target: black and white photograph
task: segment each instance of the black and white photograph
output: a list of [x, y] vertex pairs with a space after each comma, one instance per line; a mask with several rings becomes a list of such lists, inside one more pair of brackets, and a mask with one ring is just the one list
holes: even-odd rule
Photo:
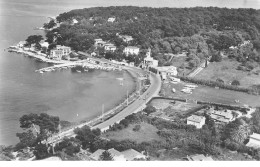
[[260, 161], [260, 0], [0, 0], [0, 166], [20, 166], [21, 161], [28, 161], [22, 165], [59, 166], [65, 161], [71, 165], [79, 163], [83, 166], [103, 165], [130, 166], [166, 166], [196, 165], [195, 161], [210, 161], [207, 166], [217, 162], [232, 163], [243, 161]]

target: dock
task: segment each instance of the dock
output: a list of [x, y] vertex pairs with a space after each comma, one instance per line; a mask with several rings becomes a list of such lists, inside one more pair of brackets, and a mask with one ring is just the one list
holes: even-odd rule
[[111, 64], [97, 63], [95, 63], [97, 62], [90, 59], [86, 59], [88, 60], [83, 60], [72, 62], [68, 62], [51, 66], [50, 67], [46, 67], [41, 69], [35, 70], [35, 72], [39, 72], [40, 73], [54, 71], [58, 69], [66, 69], [78, 66], [80, 66], [87, 69], [98, 69], [102, 70], [111, 71], [117, 70], [121, 71], [122, 69], [121, 67], [112, 65]]

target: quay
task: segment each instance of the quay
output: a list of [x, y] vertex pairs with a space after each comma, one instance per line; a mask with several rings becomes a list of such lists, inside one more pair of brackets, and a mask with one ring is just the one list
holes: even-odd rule
[[62, 64], [58, 64], [53, 66], [47, 67], [40, 69], [39, 69], [34, 72], [39, 72], [41, 73], [46, 72], [53, 71], [57, 69], [64, 68], [64, 69], [78, 66], [82, 66], [83, 68], [94, 69], [98, 69], [110, 71], [113, 70], [117, 70], [121, 71], [122, 69], [121, 67], [112, 65], [111, 64], [101, 63], [97, 64], [96, 61], [90, 60], [92, 59], [86, 59], [88, 60], [83, 60], [72, 62], [67, 62]]

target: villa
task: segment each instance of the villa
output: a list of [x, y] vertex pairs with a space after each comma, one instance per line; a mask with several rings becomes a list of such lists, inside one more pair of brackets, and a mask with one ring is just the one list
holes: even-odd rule
[[105, 47], [103, 46], [107, 43], [101, 39], [95, 39], [94, 42], [95, 40], [95, 44], [93, 45], [100, 47]]
[[48, 48], [49, 44], [48, 42], [42, 41], [44, 42], [40, 42], [41, 47], [45, 47]]
[[136, 159], [146, 159], [146, 156], [141, 153], [140, 153], [137, 151], [133, 149], [127, 149], [129, 150], [122, 151], [121, 154], [123, 154], [127, 161], [132, 161]]
[[178, 72], [177, 73], [177, 68], [173, 66], [165, 66], [161, 67], [157, 67], [155, 68], [159, 71], [157, 72], [162, 76], [166, 76], [164, 77], [169, 76], [176, 76]]
[[124, 42], [128, 43], [133, 40], [133, 37], [132, 36], [124, 35], [119, 35], [119, 39], [120, 37]]
[[114, 17], [110, 17], [109, 19], [108, 17], [108, 22], [112, 22], [113, 23], [114, 22], [116, 18]]
[[260, 134], [254, 133], [250, 136], [249, 141], [246, 145], [246, 146], [256, 148], [256, 149], [260, 148]]
[[202, 116], [193, 115], [187, 118], [187, 124], [189, 125], [193, 125], [198, 129], [202, 128], [202, 127], [205, 123], [206, 118]]
[[138, 55], [139, 54], [139, 50], [140, 50], [138, 47], [130, 46], [126, 47], [125, 47], [123, 52], [128, 56], [130, 54], [134, 55]]
[[53, 49], [50, 51], [50, 55], [49, 57], [53, 59], [60, 60], [63, 58], [61, 57], [67, 55], [71, 53], [71, 48], [66, 46], [57, 45], [55, 49]]
[[113, 45], [115, 44], [107, 43], [103, 45], [105, 46], [104, 47], [105, 51], [110, 51], [114, 52], [116, 50], [116, 46]]
[[229, 122], [234, 120], [234, 117], [231, 110], [218, 111], [211, 108], [209, 111], [210, 117], [216, 121], [220, 122], [221, 123], [229, 123]]

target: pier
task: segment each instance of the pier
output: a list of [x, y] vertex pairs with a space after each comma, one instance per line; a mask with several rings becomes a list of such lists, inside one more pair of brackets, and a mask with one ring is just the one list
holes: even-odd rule
[[120, 72], [122, 69], [122, 67], [116, 66], [111, 64], [101, 63], [99, 61], [97, 65], [97, 62], [90, 59], [86, 59], [88, 60], [83, 60], [72, 62], [68, 62], [61, 64], [54, 65], [49, 67], [47, 67], [40, 69], [39, 69], [34, 72], [38, 72], [40, 73], [54, 71], [57, 69], [65, 69], [74, 67], [79, 66], [84, 67], [82, 68], [93, 69], [97, 69], [109, 71], [119, 70]]

